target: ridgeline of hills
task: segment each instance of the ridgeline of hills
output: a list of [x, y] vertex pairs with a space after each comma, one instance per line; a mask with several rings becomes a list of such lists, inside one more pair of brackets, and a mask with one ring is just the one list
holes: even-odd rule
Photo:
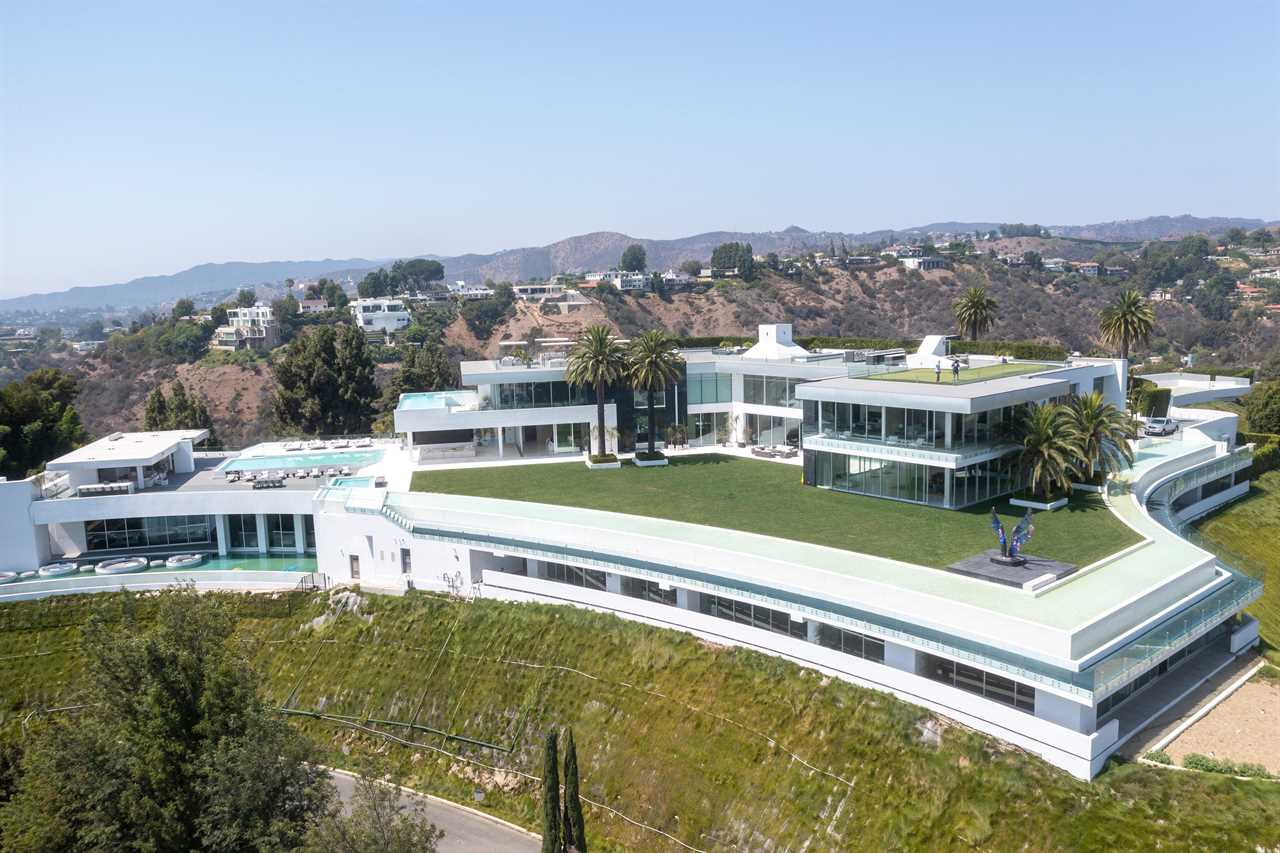
[[[580, 272], [614, 267], [626, 246], [637, 242], [645, 247], [650, 270], [676, 267], [684, 260], [706, 260], [717, 245], [731, 241], [749, 242], [757, 253], [820, 251], [843, 242], [851, 248], [857, 245], [932, 233], [970, 233], [997, 229], [999, 222], [943, 222], [903, 229], [853, 233], [810, 231], [793, 225], [781, 231], [759, 232], [720, 231], [667, 240], [638, 239], [618, 232], [597, 232], [571, 237], [545, 246], [510, 249], [488, 254], [467, 254], [456, 256], [420, 255], [443, 263], [447, 279], [511, 281], [547, 277], [559, 272]], [[100, 308], [130, 309], [169, 303], [179, 298], [226, 292], [239, 287], [291, 278], [304, 279], [328, 276], [340, 279], [356, 277], [389, 261], [358, 258], [339, 260], [208, 263], [171, 275], [149, 276], [118, 284], [76, 287], [62, 292], [30, 295], [0, 300], [0, 314]], [[1232, 227], [1250, 229], [1265, 226], [1264, 220], [1226, 217], [1199, 218], [1186, 215], [1175, 217], [1163, 216], [1079, 226], [1049, 226], [1050, 233], [1061, 237], [1116, 242], [1172, 239], [1192, 233], [1219, 234]]]

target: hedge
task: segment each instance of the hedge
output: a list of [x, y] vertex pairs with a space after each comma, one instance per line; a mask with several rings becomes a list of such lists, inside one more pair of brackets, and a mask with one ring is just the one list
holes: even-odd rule
[[1217, 759], [1195, 753], [1184, 756], [1182, 764], [1186, 768], [1208, 772], [1247, 777], [1267, 779], [1274, 778], [1263, 765], [1248, 762], [1236, 763], [1227, 759]]
[[1238, 377], [1247, 378], [1252, 381], [1255, 376], [1256, 370], [1251, 367], [1232, 368], [1228, 367], [1207, 365], [1198, 365], [1189, 369], [1188, 372], [1198, 374], [1208, 374], [1211, 378], [1218, 377]]
[[1255, 447], [1250, 473], [1252, 479], [1256, 479], [1266, 472], [1280, 468], [1280, 438]]
[[683, 348], [715, 348], [726, 342], [741, 346], [748, 346], [754, 344], [757, 339], [753, 336], [735, 336], [725, 335], [723, 336], [694, 336], [678, 338], [676, 343]]
[[878, 350], [902, 348], [911, 351], [917, 350], [920, 340], [842, 337], [828, 336], [795, 337], [796, 344], [809, 349], [871, 349]]
[[1046, 344], [1033, 341], [1001, 341], [987, 340], [975, 341], [953, 340], [950, 342], [950, 353], [958, 354], [1008, 355], [1018, 359], [1056, 361], [1064, 361], [1069, 355], [1064, 347], [1054, 344]]

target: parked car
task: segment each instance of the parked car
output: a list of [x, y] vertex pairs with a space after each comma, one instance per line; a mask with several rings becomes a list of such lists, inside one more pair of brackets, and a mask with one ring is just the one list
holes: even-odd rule
[[1177, 432], [1179, 425], [1176, 419], [1165, 417], [1148, 418], [1144, 430], [1145, 434], [1151, 436], [1164, 436], [1173, 434]]

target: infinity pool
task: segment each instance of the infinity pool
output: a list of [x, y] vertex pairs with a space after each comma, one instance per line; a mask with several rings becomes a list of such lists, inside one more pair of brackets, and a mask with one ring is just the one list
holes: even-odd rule
[[348, 466], [353, 468], [357, 468], [373, 464], [381, 460], [383, 456], [383, 450], [351, 450], [309, 453], [303, 452], [280, 455], [235, 458], [226, 463], [223, 468], [223, 472], [246, 471], [289, 470]]

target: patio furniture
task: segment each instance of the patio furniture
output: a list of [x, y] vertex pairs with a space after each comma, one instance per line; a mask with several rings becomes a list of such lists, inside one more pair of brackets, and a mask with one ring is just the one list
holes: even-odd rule
[[343, 476], [347, 476], [351, 475], [351, 469], [347, 466], [343, 466], [339, 469], [339, 473]]
[[313, 478], [318, 478], [322, 476], [321, 470], [317, 467], [313, 467], [309, 472], [309, 476]]

